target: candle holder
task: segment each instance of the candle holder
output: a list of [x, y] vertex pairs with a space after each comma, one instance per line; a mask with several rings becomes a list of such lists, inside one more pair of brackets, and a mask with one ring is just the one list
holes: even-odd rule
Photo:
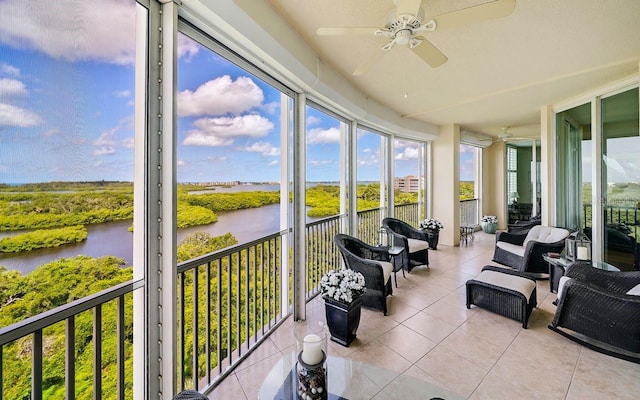
[[296, 338], [297, 350], [296, 377], [297, 375], [297, 398], [303, 400], [325, 400], [328, 398], [327, 361], [327, 332], [324, 322], [318, 321], [308, 321], [299, 323], [294, 328], [294, 334]]
[[298, 360], [296, 365], [296, 369], [298, 385], [297, 389], [298, 399], [305, 400], [327, 400], [328, 398], [326, 358], [326, 354], [323, 350], [321, 361], [314, 365], [310, 365], [303, 361], [303, 352], [298, 353]]

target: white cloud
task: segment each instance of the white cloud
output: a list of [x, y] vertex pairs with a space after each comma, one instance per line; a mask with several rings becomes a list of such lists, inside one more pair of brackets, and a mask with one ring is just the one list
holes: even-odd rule
[[134, 138], [132, 137], [128, 137], [124, 139], [123, 139], [121, 143], [123, 148], [130, 148], [128, 149], [134, 148]]
[[184, 167], [188, 164], [183, 160], [177, 160], [177, 166], [180, 167]]
[[11, 65], [3, 63], [1, 63], [0, 66], [0, 73], [11, 76], [15, 76], [16, 77], [20, 76], [20, 69]]
[[193, 40], [187, 36], [182, 34], [178, 34], [178, 58], [184, 58], [186, 62], [190, 62], [192, 59], [199, 51], [200, 46]]
[[211, 118], [202, 118], [193, 122], [193, 129], [188, 131], [186, 137], [182, 143], [186, 145], [215, 146], [222, 146], [232, 144], [234, 139], [240, 136], [246, 136], [255, 138], [266, 136], [273, 127], [273, 123], [264, 117], [257, 115], [244, 115], [246, 116]]
[[475, 151], [476, 147], [468, 145], [461, 144], [460, 147], [460, 152], [463, 153], [475, 153]]
[[58, 129], [50, 129], [43, 133], [44, 136], [47, 137], [52, 137], [57, 135], [61, 133], [60, 132]]
[[0, 103], [0, 127], [4, 126], [27, 127], [41, 125], [43, 122], [42, 118], [35, 113], [31, 111], [8, 104], [4, 104]]
[[103, 132], [98, 138], [94, 140], [92, 144], [95, 146], [112, 146], [116, 143], [115, 136], [115, 129], [111, 129], [113, 130], [107, 132]]
[[27, 91], [25, 87], [24, 83], [18, 80], [6, 78], [0, 78], [0, 98], [3, 98], [27, 95]]
[[340, 129], [333, 127], [328, 129], [322, 129], [316, 128], [308, 131], [307, 140], [308, 144], [337, 143], [341, 142], [340, 141]]
[[358, 157], [358, 166], [364, 166], [379, 165], [380, 161], [380, 155], [379, 151], [375, 150], [368, 148], [363, 151], [363, 155]]
[[209, 135], [205, 132], [199, 131], [189, 131], [187, 136], [183, 142], [184, 145], [205, 146], [215, 147], [222, 146], [227, 146], [232, 144], [233, 140], [229, 138], [222, 138], [211, 135]]
[[239, 77], [234, 81], [227, 75], [205, 82], [194, 91], [184, 90], [177, 95], [178, 113], [181, 116], [215, 115], [233, 114], [240, 114], [260, 105], [264, 99], [264, 95], [261, 89], [248, 77]]
[[269, 166], [274, 166], [279, 164], [279, 160], [274, 160], [270, 162], [266, 165]]
[[322, 120], [318, 117], [314, 116], [308, 116], [306, 122], [307, 126], [311, 126], [319, 124], [321, 121]]
[[417, 144], [414, 142], [403, 140], [397, 139], [395, 140], [394, 141], [394, 147], [397, 148], [402, 148], [415, 146]]
[[3, 42], [15, 48], [40, 51], [54, 58], [70, 61], [96, 61], [121, 65], [133, 65], [135, 52], [135, 3], [130, 0], [102, 0], [98, 5], [92, 1], [62, 0], [53, 1], [45, 0], [29, 0], [29, 7], [24, 7], [24, 0], [3, 0], [2, 5], [3, 22], [0, 26], [0, 37]]
[[279, 111], [280, 107], [280, 103], [278, 102], [271, 102], [263, 105], [262, 105], [261, 109], [262, 109], [267, 113], [271, 115], [275, 114]]
[[245, 147], [245, 151], [258, 153], [264, 156], [280, 156], [280, 148], [272, 146], [269, 142], [257, 142], [246, 148]]
[[419, 153], [419, 148], [413, 147], [406, 147], [402, 152], [398, 153], [396, 153], [395, 158], [395, 160], [414, 160], [418, 159]]
[[101, 146], [99, 149], [95, 150], [92, 154], [93, 156], [97, 156], [110, 155], [115, 153], [116, 151], [115, 147], [109, 146]]
[[330, 165], [334, 163], [334, 161], [332, 160], [311, 160], [307, 163], [312, 166], [317, 166]]
[[115, 97], [122, 98], [127, 98], [132, 96], [132, 92], [129, 90], [121, 90], [123, 91], [118, 91], [114, 93]]

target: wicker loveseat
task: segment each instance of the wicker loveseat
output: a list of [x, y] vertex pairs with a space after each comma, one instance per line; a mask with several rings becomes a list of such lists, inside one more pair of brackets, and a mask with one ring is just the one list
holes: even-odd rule
[[537, 225], [533, 227], [526, 233], [518, 233], [498, 232], [496, 235], [496, 243], [494, 252], [493, 261], [506, 265], [522, 272], [528, 272], [533, 273], [537, 276], [548, 273], [548, 266], [542, 257], [543, 253], [554, 252], [560, 253], [564, 249], [565, 239], [570, 234], [569, 230], [562, 228]]
[[549, 328], [565, 336], [594, 350], [640, 364], [640, 271], [616, 272], [603, 270], [593, 267], [590, 262], [575, 262], [568, 267], [565, 275], [566, 279], [560, 290], [555, 315]]

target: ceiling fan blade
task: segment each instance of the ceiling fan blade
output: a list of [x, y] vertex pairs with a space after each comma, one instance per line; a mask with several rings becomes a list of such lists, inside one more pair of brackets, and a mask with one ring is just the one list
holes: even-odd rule
[[492, 2], [479, 5], [444, 14], [434, 18], [437, 24], [437, 30], [452, 28], [465, 25], [492, 19], [504, 17], [512, 13], [515, 7], [515, 0], [497, 0]]
[[379, 29], [375, 27], [321, 27], [317, 29], [316, 34], [322, 36], [330, 36], [353, 35], [375, 35], [375, 31]]
[[433, 68], [437, 67], [445, 63], [449, 59], [429, 41], [425, 38], [421, 36], [416, 36], [416, 38], [421, 40], [422, 42], [418, 45], [409, 49], [422, 59]]
[[373, 54], [362, 63], [358, 66], [358, 67], [353, 73], [354, 76], [359, 76], [363, 75], [368, 72], [373, 65], [386, 53], [381, 53], [377, 51]]
[[421, 6], [422, 0], [397, 0], [397, 14], [399, 15], [404, 14], [417, 15], [418, 12]]

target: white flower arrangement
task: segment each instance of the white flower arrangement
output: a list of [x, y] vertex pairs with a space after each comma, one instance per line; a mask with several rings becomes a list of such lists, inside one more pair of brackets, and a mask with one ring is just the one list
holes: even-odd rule
[[331, 298], [334, 300], [347, 304], [351, 303], [356, 297], [362, 295], [365, 290], [365, 280], [363, 274], [347, 268], [344, 268], [339, 270], [332, 270], [322, 277], [321, 284], [322, 296]]
[[426, 219], [420, 222], [420, 228], [423, 229], [427, 229], [437, 231], [444, 228], [443, 224], [439, 221], [435, 219]]
[[497, 223], [498, 221], [498, 220], [497, 216], [493, 216], [489, 215], [489, 216], [486, 215], [481, 218], [481, 222], [493, 223]]

